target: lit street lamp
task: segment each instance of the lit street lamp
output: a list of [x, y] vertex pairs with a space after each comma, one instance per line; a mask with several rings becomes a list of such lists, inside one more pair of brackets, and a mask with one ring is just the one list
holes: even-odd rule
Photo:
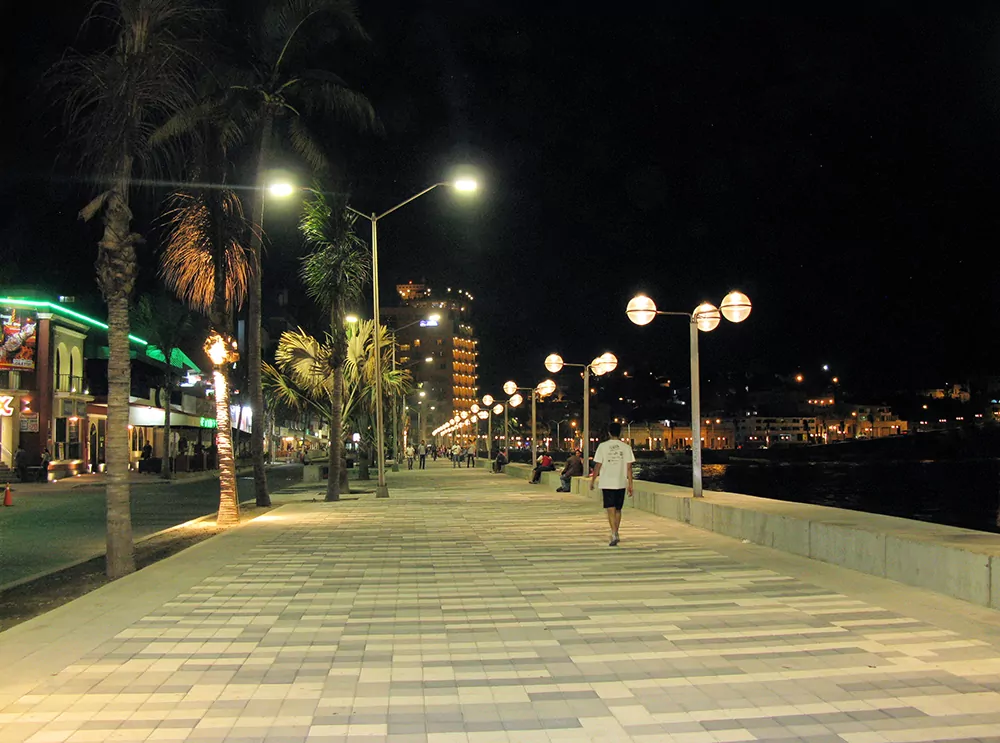
[[723, 300], [719, 308], [709, 303], [702, 303], [691, 313], [658, 311], [652, 299], [644, 295], [637, 295], [627, 304], [626, 313], [632, 322], [638, 325], [647, 325], [658, 315], [680, 316], [689, 319], [690, 335], [691, 401], [692, 441], [693, 497], [702, 497], [702, 461], [699, 358], [698, 353], [698, 332], [710, 332], [720, 324], [720, 315], [732, 323], [742, 322], [750, 315], [752, 305], [748, 297], [740, 291], [731, 291]]
[[372, 256], [373, 306], [373, 316], [375, 327], [375, 348], [374, 361], [376, 408], [377, 457], [378, 465], [378, 483], [376, 489], [376, 498], [390, 497], [385, 480], [385, 457], [381, 365], [381, 354], [379, 346], [380, 311], [378, 259], [378, 242], [377, 227], [380, 220], [439, 186], [450, 185], [457, 191], [464, 193], [474, 192], [477, 188], [476, 180], [464, 178], [451, 183], [445, 182], [436, 183], [412, 196], [380, 214], [373, 212], [368, 215], [349, 206], [345, 207], [353, 213], [369, 221], [371, 225]]
[[584, 368], [583, 375], [584, 392], [583, 407], [583, 460], [584, 476], [589, 476], [590, 431], [589, 418], [590, 382], [590, 373], [601, 376], [612, 371], [617, 367], [618, 359], [614, 354], [607, 352], [592, 360], [589, 364], [578, 364], [566, 363], [560, 355], [553, 353], [546, 357], [544, 364], [547, 370], [553, 373], [557, 373], [565, 366], [580, 367]]
[[550, 395], [555, 391], [556, 385], [554, 381], [547, 379], [540, 383], [535, 388], [518, 387], [514, 381], [508, 381], [503, 386], [504, 392], [511, 395], [518, 391], [526, 391], [530, 393], [531, 397], [531, 411], [532, 421], [531, 425], [532, 453], [531, 461], [533, 467], [537, 457], [537, 409], [536, 405], [537, 399]]
[[[374, 362], [376, 405], [376, 458], [378, 465], [378, 483], [376, 489], [376, 498], [390, 497], [385, 479], [385, 452], [381, 368], [382, 364], [380, 342], [380, 314], [378, 256], [378, 240], [377, 227], [380, 220], [440, 186], [451, 186], [456, 192], [466, 194], [477, 191], [478, 183], [474, 178], [462, 177], [454, 180], [435, 183], [380, 214], [373, 212], [369, 214], [360, 211], [348, 205], [344, 207], [352, 213], [370, 222], [372, 237], [373, 318], [375, 328], [374, 347], [375, 345]], [[280, 197], [291, 196], [295, 191], [295, 187], [288, 183], [278, 182], [269, 186], [270, 194]]]

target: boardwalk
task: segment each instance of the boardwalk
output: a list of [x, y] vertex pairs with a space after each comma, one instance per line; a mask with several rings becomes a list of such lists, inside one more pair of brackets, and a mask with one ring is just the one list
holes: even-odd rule
[[264, 517], [0, 635], [0, 741], [40, 743], [126, 741], [197, 741], [201, 743], [459, 743], [581, 741], [716, 742], [766, 740], [865, 743], [1000, 739], [1000, 618], [996, 613], [893, 583], [733, 541], [634, 511], [626, 512], [619, 548], [609, 548], [602, 514], [579, 497], [541, 490], [520, 481], [436, 463], [426, 471], [393, 473], [388, 501], [366, 496], [333, 504], [293, 500]]

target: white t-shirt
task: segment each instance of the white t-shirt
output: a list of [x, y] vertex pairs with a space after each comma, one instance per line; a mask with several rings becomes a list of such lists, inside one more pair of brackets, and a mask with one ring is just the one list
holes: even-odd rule
[[594, 456], [594, 462], [601, 464], [598, 480], [598, 488], [613, 490], [626, 488], [628, 483], [628, 469], [635, 460], [634, 453], [629, 445], [617, 439], [612, 439], [602, 442], [598, 447]]
[[407, 446], [405, 450], [405, 454], [408, 458], [412, 458], [414, 455], [414, 450], [412, 446]]

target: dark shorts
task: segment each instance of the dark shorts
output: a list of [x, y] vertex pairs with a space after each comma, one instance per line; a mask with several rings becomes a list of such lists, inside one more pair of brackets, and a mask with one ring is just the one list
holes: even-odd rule
[[624, 489], [602, 489], [603, 499], [604, 508], [614, 508], [619, 511], [622, 510], [624, 503], [626, 490]]

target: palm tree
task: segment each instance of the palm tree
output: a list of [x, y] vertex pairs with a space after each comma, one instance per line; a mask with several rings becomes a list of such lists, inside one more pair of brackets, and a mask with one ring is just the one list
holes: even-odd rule
[[[283, 333], [279, 341], [275, 366], [264, 364], [263, 375], [270, 398], [299, 412], [313, 412], [331, 424], [331, 440], [333, 436], [332, 422], [335, 412], [332, 408], [334, 365], [333, 338], [327, 333], [322, 342], [300, 329]], [[373, 415], [375, 395], [375, 368], [373, 350], [374, 321], [364, 321], [348, 331], [347, 353], [343, 365], [344, 388], [340, 413], [344, 427], [352, 426], [367, 433]], [[385, 395], [405, 394], [410, 388], [411, 377], [408, 371], [390, 369], [388, 364], [382, 364], [382, 386]], [[382, 325], [380, 336], [383, 349], [388, 344], [388, 330]], [[340, 488], [346, 488], [346, 469], [340, 477]], [[365, 448], [371, 445], [372, 437], [369, 433], [365, 438]]]
[[371, 276], [371, 258], [366, 244], [355, 233], [353, 227], [356, 218], [341, 205], [331, 206], [323, 194], [317, 191], [305, 203], [299, 228], [312, 252], [303, 259], [301, 273], [308, 295], [330, 314], [329, 334], [331, 349], [330, 364], [333, 370], [333, 385], [331, 399], [329, 470], [326, 501], [339, 500], [340, 484], [340, 472], [344, 463], [344, 441], [341, 411], [343, 406], [344, 386], [344, 366], [347, 356], [346, 314], [348, 305], [359, 299], [363, 288]]
[[[355, 380], [362, 381], [351, 385], [350, 396], [345, 391], [345, 408], [349, 406], [353, 413], [355, 425], [363, 437], [358, 478], [368, 480], [369, 451], [376, 446], [376, 409], [377, 391], [375, 383], [376, 366], [375, 361], [375, 324], [373, 320], [359, 323], [348, 333], [348, 354], [345, 366], [345, 381], [348, 385]], [[387, 327], [381, 324], [378, 330], [378, 347], [381, 351], [382, 388], [383, 404], [395, 395], [404, 396], [412, 391], [410, 384], [411, 376], [409, 370], [391, 370], [391, 358], [394, 342]]]
[[106, 565], [108, 577], [117, 578], [135, 570], [130, 507], [128, 422], [130, 381], [129, 302], [137, 272], [135, 248], [142, 238], [132, 231], [130, 197], [138, 177], [157, 173], [149, 135], [157, 125], [190, 106], [193, 99], [187, 47], [202, 13], [195, 0], [100, 0], [93, 5], [85, 23], [103, 21], [110, 25], [112, 43], [90, 54], [70, 49], [49, 73], [49, 81], [63, 104], [66, 131], [84, 171], [104, 188], [79, 213], [87, 221], [100, 214], [104, 225], [96, 263], [97, 280], [108, 308], [108, 431], [106, 453], [108, 476], [106, 491], [107, 546]]
[[[174, 194], [171, 208], [165, 216], [168, 232], [159, 272], [169, 288], [192, 309], [208, 316], [215, 332], [224, 339], [230, 336], [233, 315], [244, 303], [252, 271], [250, 259], [244, 243], [253, 230], [243, 214], [241, 203], [234, 192], [223, 188], [207, 188], [194, 193]], [[218, 466], [220, 471], [220, 502], [217, 525], [226, 527], [239, 522], [239, 511], [230, 417], [229, 366], [223, 362], [214, 368]]]
[[[242, 63], [235, 72], [236, 81], [229, 84], [211, 101], [205, 101], [174, 118], [165, 131], [167, 138], [192, 130], [205, 115], [217, 116], [220, 110], [226, 111], [231, 125], [240, 132], [238, 139], [252, 143], [250, 158], [254, 164], [256, 187], [250, 211], [252, 223], [258, 227], [250, 243], [254, 266], [260, 268], [263, 249], [263, 220], [268, 168], [278, 144], [285, 144], [317, 172], [325, 170], [328, 164], [323, 149], [305, 121], [319, 114], [332, 114], [361, 130], [376, 128], [374, 112], [369, 101], [337, 75], [318, 66], [317, 61], [329, 56], [330, 47], [345, 36], [367, 40], [353, 0], [268, 0], [245, 49], [237, 50]], [[249, 289], [248, 350], [249, 385], [252, 409], [263, 410], [261, 335], [262, 306], [261, 271], [255, 270]], [[264, 459], [264, 416], [253, 417], [251, 439], [257, 505], [269, 506]]]
[[141, 297], [136, 308], [136, 325], [144, 334], [147, 340], [163, 355], [165, 364], [164, 379], [164, 457], [161, 474], [164, 479], [172, 479], [171, 440], [171, 397], [174, 379], [173, 364], [175, 353], [180, 348], [180, 344], [189, 338], [193, 323], [193, 316], [183, 305], [167, 295], [160, 294], [153, 298], [146, 294]]

